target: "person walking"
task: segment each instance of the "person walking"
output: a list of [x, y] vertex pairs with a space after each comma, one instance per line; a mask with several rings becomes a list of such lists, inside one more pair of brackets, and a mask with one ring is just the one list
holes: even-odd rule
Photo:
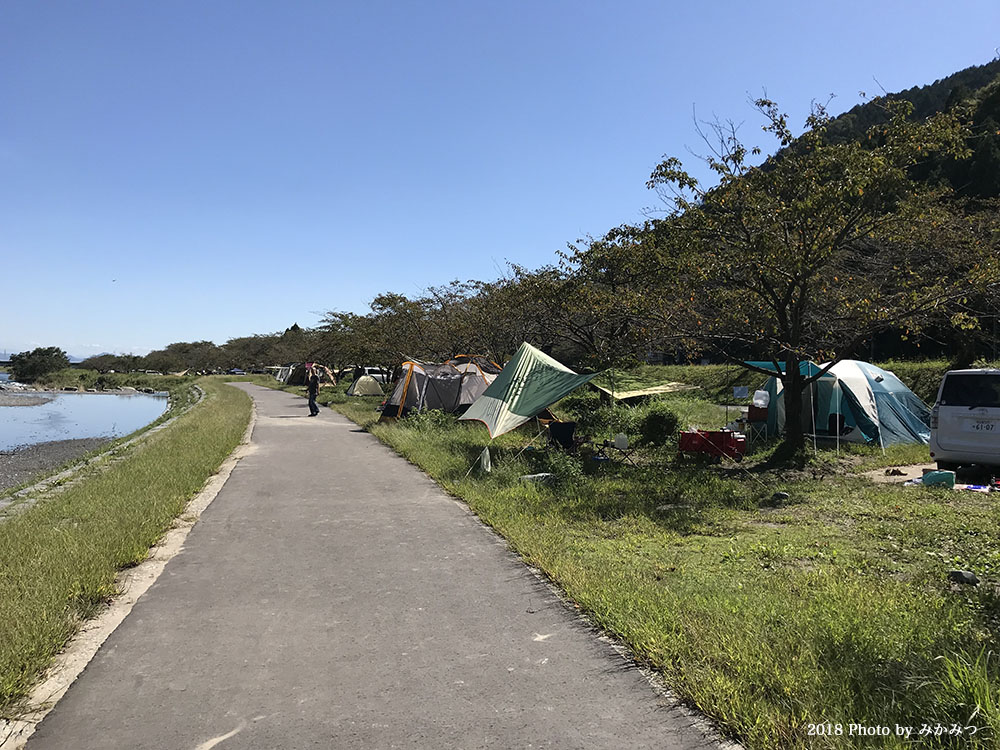
[[319, 408], [316, 401], [318, 395], [320, 382], [318, 368], [315, 367], [313, 363], [308, 363], [306, 372], [307, 378], [307, 383], [308, 403], [310, 412], [309, 416], [313, 417], [319, 415]]

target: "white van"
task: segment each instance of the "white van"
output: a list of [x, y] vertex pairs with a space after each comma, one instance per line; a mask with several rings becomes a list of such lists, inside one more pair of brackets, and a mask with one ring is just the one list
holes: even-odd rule
[[931, 415], [930, 454], [941, 470], [953, 470], [963, 465], [976, 464], [1000, 468], [1000, 369], [970, 369], [949, 371], [944, 375]]

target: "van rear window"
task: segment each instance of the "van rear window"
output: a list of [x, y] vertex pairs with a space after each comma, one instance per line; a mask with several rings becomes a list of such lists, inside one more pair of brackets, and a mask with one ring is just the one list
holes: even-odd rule
[[989, 407], [1000, 408], [1000, 374], [984, 373], [980, 374], [956, 374], [947, 376], [943, 388], [940, 401], [941, 405], [976, 407]]

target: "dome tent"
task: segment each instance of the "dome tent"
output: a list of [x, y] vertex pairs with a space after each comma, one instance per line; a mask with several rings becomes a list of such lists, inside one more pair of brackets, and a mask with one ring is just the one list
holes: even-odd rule
[[460, 355], [440, 364], [410, 360], [403, 363], [401, 374], [383, 405], [380, 421], [402, 418], [413, 411], [436, 409], [451, 413], [463, 411], [481, 395], [502, 369], [482, 355]]
[[[884, 446], [899, 443], [929, 443], [930, 431], [929, 427], [930, 409], [893, 373], [866, 362], [842, 359], [804, 390], [802, 398], [803, 429], [809, 434], [825, 437], [839, 437], [839, 441], [874, 444]], [[785, 409], [782, 382], [773, 375], [762, 388], [770, 394], [767, 417], [768, 433], [775, 435], [783, 433], [785, 425]], [[803, 362], [799, 370], [805, 375], [814, 375], [827, 366]]]
[[383, 395], [383, 390], [377, 381], [371, 375], [363, 375], [353, 381], [344, 394], [350, 396]]

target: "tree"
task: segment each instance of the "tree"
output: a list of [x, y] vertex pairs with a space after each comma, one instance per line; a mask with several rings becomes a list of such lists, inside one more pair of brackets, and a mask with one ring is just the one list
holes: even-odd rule
[[876, 332], [890, 326], [916, 326], [967, 290], [967, 275], [982, 248], [925, 243], [921, 234], [934, 227], [940, 214], [942, 191], [911, 180], [910, 170], [932, 154], [968, 155], [963, 143], [967, 130], [957, 112], [941, 113], [919, 123], [910, 120], [911, 104], [887, 101], [887, 121], [870, 129], [863, 141], [832, 143], [826, 136], [830, 119], [823, 107], [814, 105], [805, 133], [796, 139], [776, 103], [762, 98], [753, 104], [765, 119], [764, 130], [776, 137], [782, 149], [755, 168], [747, 159], [760, 152], [744, 146], [734, 125], [714, 122], [706, 162], [720, 180], [716, 187], [705, 189], [673, 157], [656, 166], [647, 184], [670, 200], [673, 214], [656, 222], [646, 250], [657, 255], [672, 283], [676, 314], [671, 326], [676, 335], [689, 337], [729, 358], [733, 345], [764, 351], [777, 367], [786, 396], [786, 442], [794, 451], [804, 444], [800, 401], [806, 387], [820, 375], [800, 375], [799, 363], [812, 360], [833, 363], [848, 355]]
[[226, 369], [239, 367], [248, 370], [258, 369], [281, 361], [274, 356], [279, 338], [277, 334], [260, 334], [244, 337], [239, 337], [228, 340], [222, 348], [223, 355], [222, 360]]
[[125, 373], [134, 371], [141, 368], [142, 362], [142, 357], [130, 354], [123, 354], [119, 355], [111, 354], [101, 354], [89, 358], [80, 363], [81, 368], [97, 370], [101, 372], [107, 372], [111, 370]]
[[63, 350], [56, 347], [40, 347], [26, 353], [14, 354], [10, 356], [10, 373], [15, 381], [26, 383], [32, 383], [49, 374], [65, 368], [69, 366], [69, 360], [67, 355]]
[[145, 368], [162, 372], [182, 371], [187, 369], [210, 371], [220, 368], [222, 364], [222, 352], [212, 341], [201, 341], [199, 342], [177, 342], [170, 344], [164, 349], [151, 352], [144, 357]]

